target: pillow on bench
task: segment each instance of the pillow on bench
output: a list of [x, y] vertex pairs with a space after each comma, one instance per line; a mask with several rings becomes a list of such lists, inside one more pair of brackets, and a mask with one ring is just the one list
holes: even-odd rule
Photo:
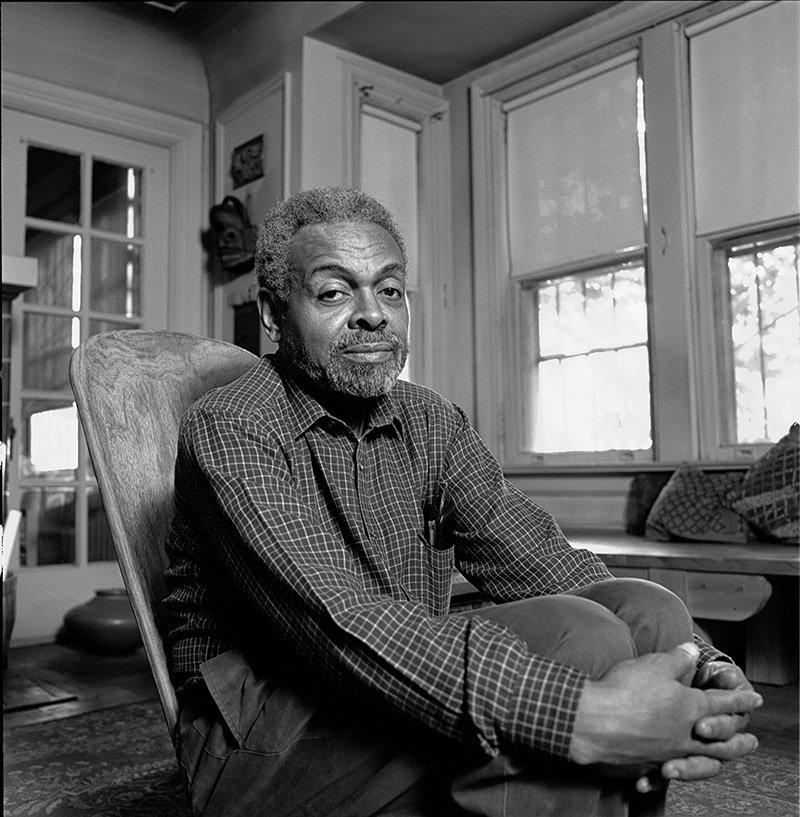
[[645, 538], [661, 541], [680, 539], [734, 543], [746, 543], [754, 539], [746, 520], [731, 507], [732, 495], [739, 490], [744, 478], [743, 473], [705, 473], [691, 463], [683, 463], [676, 470], [658, 495], [646, 519]]
[[799, 423], [794, 423], [787, 434], [763, 455], [747, 472], [741, 485], [733, 498], [732, 508], [749, 522], [759, 538], [778, 541], [796, 545], [800, 536], [800, 429]]

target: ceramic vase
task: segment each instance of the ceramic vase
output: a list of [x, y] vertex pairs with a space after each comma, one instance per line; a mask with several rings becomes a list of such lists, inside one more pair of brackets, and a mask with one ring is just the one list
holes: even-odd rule
[[125, 654], [133, 651], [142, 643], [140, 634], [128, 596], [127, 591], [121, 588], [97, 589], [92, 599], [68, 611], [64, 619], [65, 628], [68, 635], [91, 652], [99, 654]]

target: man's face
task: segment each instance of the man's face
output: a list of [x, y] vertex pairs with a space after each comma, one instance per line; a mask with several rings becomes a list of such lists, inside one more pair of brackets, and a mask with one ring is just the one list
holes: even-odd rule
[[369, 222], [306, 225], [293, 236], [289, 259], [292, 279], [289, 298], [280, 323], [279, 344], [281, 354], [295, 376], [323, 397], [373, 398], [388, 391], [400, 375], [407, 357], [409, 318], [405, 290], [406, 277], [402, 253], [397, 243], [384, 228]]

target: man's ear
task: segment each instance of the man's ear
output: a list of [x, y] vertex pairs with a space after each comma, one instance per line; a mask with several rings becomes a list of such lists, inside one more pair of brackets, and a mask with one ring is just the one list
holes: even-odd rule
[[275, 343], [279, 343], [281, 335], [280, 321], [281, 313], [280, 305], [274, 291], [264, 287], [261, 287], [258, 293], [258, 300], [261, 322], [265, 329], [269, 339]]

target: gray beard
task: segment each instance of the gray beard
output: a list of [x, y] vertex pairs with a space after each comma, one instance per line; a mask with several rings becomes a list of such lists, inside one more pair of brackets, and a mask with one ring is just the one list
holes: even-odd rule
[[[330, 350], [326, 363], [322, 365], [310, 361], [303, 345], [293, 334], [283, 336], [281, 344], [283, 354], [314, 384], [333, 393], [366, 399], [378, 397], [389, 392], [401, 374], [408, 355], [408, 342], [398, 335], [387, 331], [378, 332], [360, 330], [342, 336]], [[393, 351], [393, 359], [382, 363], [350, 362], [340, 350], [356, 343], [368, 343], [377, 341], [391, 343]]]

